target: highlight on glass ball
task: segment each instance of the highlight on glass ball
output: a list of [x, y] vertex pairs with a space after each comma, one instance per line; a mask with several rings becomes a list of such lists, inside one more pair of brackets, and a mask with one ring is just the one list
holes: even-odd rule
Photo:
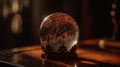
[[40, 36], [40, 40], [42, 47], [42, 49], [44, 53], [42, 56], [43, 58], [52, 59], [59, 59], [57, 60], [62, 59], [62, 60], [64, 59], [68, 59], [72, 58], [76, 56], [75, 52], [76, 48], [79, 38], [79, 28], [75, 20], [69, 15], [65, 13], [57, 12], [58, 13], [54, 13], [49, 15], [45, 18], [44, 19], [41, 24], [40, 27], [40, 33], [39, 31]]

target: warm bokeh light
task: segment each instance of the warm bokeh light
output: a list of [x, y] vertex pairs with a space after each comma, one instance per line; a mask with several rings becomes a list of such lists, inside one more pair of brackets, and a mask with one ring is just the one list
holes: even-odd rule
[[74, 67], [78, 67], [76, 62], [74, 65]]
[[9, 7], [6, 5], [4, 5], [2, 11], [3, 17], [6, 18], [7, 18], [7, 15], [8, 17], [10, 10], [9, 12]]
[[104, 48], [105, 46], [105, 41], [104, 40], [100, 40], [98, 44], [100, 48]]
[[12, 3], [12, 9], [13, 13], [17, 13], [19, 10], [20, 5], [19, 4], [18, 0], [13, 0]]
[[110, 13], [111, 16], [115, 16], [115, 14], [116, 14], [114, 10], [113, 9]]
[[113, 10], [114, 9], [118, 6], [114, 3], [112, 5]]
[[22, 31], [22, 19], [20, 14], [17, 14], [13, 17], [11, 25], [11, 31], [14, 33], [21, 33]]

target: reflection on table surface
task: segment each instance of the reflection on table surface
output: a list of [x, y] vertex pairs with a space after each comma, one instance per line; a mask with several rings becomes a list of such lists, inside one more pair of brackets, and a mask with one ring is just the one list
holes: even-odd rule
[[1, 50], [0, 53], [0, 62], [5, 63], [9, 63], [16, 66], [17, 67], [34, 67], [32, 66], [37, 67], [104, 67], [108, 66], [109, 67], [120, 66], [120, 53], [116, 52], [118, 53], [116, 53], [104, 50], [95, 49], [86, 47], [81, 47], [83, 46], [77, 48], [76, 52], [79, 58], [77, 59], [79, 60], [64, 61], [50, 60], [41, 58], [42, 51], [40, 45], [32, 45], [34, 46], [30, 46], [15, 48], [13, 48], [5, 50]]

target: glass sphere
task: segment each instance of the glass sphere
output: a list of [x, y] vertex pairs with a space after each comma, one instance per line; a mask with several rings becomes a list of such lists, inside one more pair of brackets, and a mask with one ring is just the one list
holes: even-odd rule
[[77, 45], [79, 37], [79, 28], [75, 20], [70, 16], [68, 14], [57, 12], [58, 13], [54, 13], [47, 16], [42, 22], [40, 26], [40, 41], [44, 52], [48, 54], [52, 52], [63, 53], [69, 52], [73, 46]]

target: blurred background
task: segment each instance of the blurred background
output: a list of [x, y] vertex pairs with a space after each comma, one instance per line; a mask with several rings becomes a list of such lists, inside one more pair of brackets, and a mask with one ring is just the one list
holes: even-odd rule
[[80, 29], [80, 40], [90, 39], [106, 37], [107, 38], [115, 40], [119, 40], [120, 35], [119, 34], [119, 22], [120, 24], [119, 16], [120, 8], [119, 10], [120, 4], [119, 0], [0, 0], [0, 49], [2, 49], [14, 47], [18, 47], [30, 45], [40, 44], [39, 37], [39, 27], [43, 19], [50, 14], [56, 12], [63, 12], [68, 14], [73, 17], [76, 21]]

